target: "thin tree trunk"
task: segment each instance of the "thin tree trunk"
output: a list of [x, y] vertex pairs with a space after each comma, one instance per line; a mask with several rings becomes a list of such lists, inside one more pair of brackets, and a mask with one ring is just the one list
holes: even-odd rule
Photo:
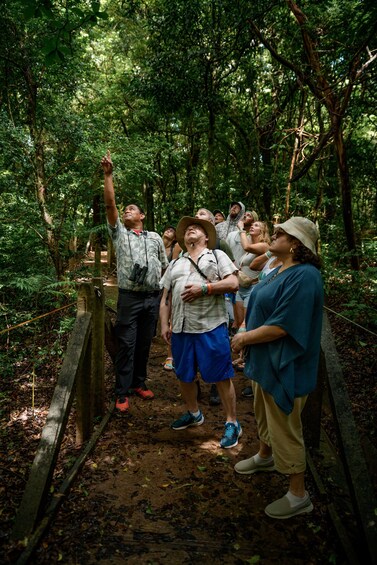
[[33, 142], [34, 150], [35, 182], [35, 193], [45, 231], [44, 241], [47, 246], [49, 254], [55, 269], [57, 279], [62, 280], [64, 273], [64, 263], [59, 248], [59, 239], [57, 238], [52, 218], [48, 210], [46, 199], [46, 183], [43, 142], [41, 133], [37, 127], [37, 114], [36, 110], [37, 106], [37, 96], [38, 90], [36, 82], [29, 67], [23, 69], [28, 91], [28, 119], [30, 135]]
[[302, 93], [297, 128], [295, 134], [295, 138], [291, 161], [289, 173], [289, 179], [286, 194], [285, 215], [288, 219], [289, 215], [290, 204], [291, 186], [291, 180], [293, 176], [293, 172], [297, 161], [300, 149], [302, 145], [302, 135], [304, 120], [304, 111], [307, 98], [307, 93], [303, 89]]
[[348, 249], [351, 253], [351, 265], [354, 270], [360, 270], [360, 260], [354, 227], [352, 207], [352, 197], [347, 158], [344, 141], [342, 129], [336, 122], [338, 121], [337, 117], [334, 117], [334, 144], [338, 167], [339, 178], [342, 200], [342, 213]]

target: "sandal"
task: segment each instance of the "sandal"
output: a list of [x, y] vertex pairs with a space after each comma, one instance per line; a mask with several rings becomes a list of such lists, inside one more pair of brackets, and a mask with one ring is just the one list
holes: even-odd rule
[[237, 360], [232, 361], [232, 365], [235, 367], [239, 365], [240, 364], [244, 363], [244, 361], [243, 357], [240, 357], [236, 359]]
[[169, 357], [168, 356], [163, 364], [163, 369], [169, 371], [170, 371], [174, 370], [173, 359], [174, 358]]

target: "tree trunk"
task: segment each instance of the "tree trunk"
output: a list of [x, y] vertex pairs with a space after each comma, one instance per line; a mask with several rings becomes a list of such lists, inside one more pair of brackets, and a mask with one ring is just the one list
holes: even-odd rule
[[25, 80], [28, 92], [28, 122], [30, 134], [33, 143], [34, 151], [35, 185], [35, 192], [45, 232], [45, 236], [44, 241], [47, 246], [49, 254], [55, 269], [57, 279], [60, 280], [63, 278], [65, 267], [59, 248], [59, 238], [54, 227], [53, 221], [48, 209], [46, 199], [47, 190], [46, 185], [43, 137], [37, 126], [37, 98], [38, 88], [30, 68], [26, 66], [23, 70]]
[[333, 118], [334, 126], [334, 144], [338, 167], [339, 178], [342, 200], [342, 213], [348, 249], [351, 253], [351, 267], [355, 270], [360, 270], [360, 260], [354, 227], [352, 208], [352, 199], [351, 186], [349, 176], [347, 157], [345, 147], [342, 128], [337, 122], [341, 120], [335, 115]]
[[143, 192], [146, 211], [146, 217], [145, 228], [153, 232], [155, 228], [154, 207], [153, 188], [153, 184], [150, 180], [143, 183]]
[[295, 167], [302, 144], [302, 140], [303, 136], [302, 133], [304, 121], [304, 111], [306, 103], [307, 97], [306, 93], [303, 89], [302, 93], [298, 121], [297, 128], [295, 132], [295, 138], [292, 155], [290, 168], [289, 175], [289, 179], [287, 187], [286, 196], [285, 215], [287, 219], [289, 216], [290, 203], [291, 185], [291, 180], [293, 176], [293, 172]]

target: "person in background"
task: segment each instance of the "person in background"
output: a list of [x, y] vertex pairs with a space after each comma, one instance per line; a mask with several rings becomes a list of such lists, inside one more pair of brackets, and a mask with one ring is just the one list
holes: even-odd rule
[[[207, 209], [203, 208], [199, 208], [194, 217], [206, 220], [210, 222], [215, 226], [215, 219], [213, 213]], [[234, 261], [234, 257], [232, 251], [226, 241], [220, 239], [216, 234], [216, 249], [220, 249], [225, 252], [232, 261]]]
[[293, 217], [283, 223], [276, 225], [269, 250], [282, 264], [255, 286], [251, 295], [246, 318], [246, 332], [233, 336], [232, 349], [236, 352], [247, 346], [245, 373], [251, 380], [254, 396], [254, 410], [258, 428], [259, 450], [257, 454], [235, 464], [236, 473], [247, 475], [262, 471], [269, 472], [276, 470], [289, 477], [289, 489], [283, 497], [266, 506], [265, 512], [270, 518], [285, 519], [313, 510], [313, 506], [308, 493], [305, 489], [305, 476], [306, 460], [301, 415], [309, 393], [315, 389], [320, 351], [323, 304], [323, 286], [316, 246], [319, 234], [314, 222], [302, 217]]
[[118, 349], [115, 360], [116, 378], [116, 410], [123, 413], [129, 410], [128, 396], [131, 391], [144, 399], [153, 399], [154, 393], [146, 387], [147, 365], [151, 343], [154, 335], [158, 310], [157, 298], [160, 293], [159, 282], [163, 271], [169, 265], [162, 239], [157, 233], [144, 230], [143, 223], [146, 215], [138, 204], [130, 204], [125, 207], [123, 222], [121, 222], [116, 205], [112, 174], [113, 166], [109, 150], [100, 162], [104, 173], [104, 197], [109, 233], [114, 245], [117, 258], [118, 298], [115, 330], [118, 341]]
[[221, 210], [217, 209], [213, 211], [213, 215], [215, 219], [215, 225], [216, 225], [224, 221], [225, 221], [225, 217]]
[[182, 250], [178, 243], [176, 239], [176, 229], [173, 225], [169, 225], [165, 227], [162, 238], [164, 245], [166, 254], [169, 262], [174, 259], [177, 258]]
[[226, 239], [229, 233], [237, 230], [237, 224], [240, 219], [244, 217], [245, 208], [244, 204], [241, 202], [232, 201], [230, 207], [228, 216], [226, 220], [217, 224], [216, 227], [217, 236], [222, 240]]
[[[171, 225], [166, 226], [162, 236], [162, 239], [164, 244], [165, 250], [169, 263], [178, 257], [182, 250], [176, 239], [176, 228]], [[170, 344], [167, 344], [167, 355], [163, 365], [164, 370], [169, 371], [174, 371], [174, 364]]]
[[220, 441], [220, 447], [229, 448], [236, 446], [242, 434], [242, 430], [236, 415], [236, 397], [232, 379], [234, 375], [231, 359], [224, 294], [235, 291], [238, 286], [235, 266], [222, 250], [213, 251], [216, 245], [216, 233], [213, 224], [205, 220], [192, 217], [183, 217], [177, 227], [177, 238], [184, 252], [176, 261], [171, 262], [161, 281], [161, 285], [164, 289], [160, 307], [161, 333], [166, 342], [171, 341], [176, 375], [180, 382], [182, 395], [188, 411], [170, 425], [173, 430], [183, 430], [189, 427], [203, 425], [204, 417], [198, 405], [196, 379], [198, 369], [204, 382], [217, 384], [226, 417], [224, 433]]
[[[246, 211], [243, 218], [238, 222], [237, 231], [230, 233], [226, 240], [232, 250], [235, 257], [235, 263], [239, 271], [238, 275], [239, 281], [239, 289], [236, 295], [236, 301], [234, 310], [235, 314], [235, 323], [237, 331], [245, 331], [245, 315], [249, 300], [253, 287], [258, 281], [259, 271], [251, 269], [250, 264], [257, 256], [265, 253], [268, 249], [270, 240], [267, 226], [264, 222], [254, 221], [255, 212]], [[239, 358], [233, 361], [234, 366], [243, 371], [244, 364], [242, 351]], [[248, 250], [245, 249], [245, 240], [248, 245]]]

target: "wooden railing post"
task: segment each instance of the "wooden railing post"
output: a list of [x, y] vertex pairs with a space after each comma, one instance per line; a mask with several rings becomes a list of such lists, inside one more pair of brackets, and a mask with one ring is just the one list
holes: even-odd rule
[[[79, 446], [89, 438], [93, 430], [93, 397], [92, 370], [92, 351], [93, 321], [92, 315], [91, 333], [84, 359], [82, 369], [78, 375], [76, 386], [76, 444]], [[80, 284], [78, 292], [77, 316], [87, 313], [93, 313], [95, 299], [93, 283], [85, 282]]]
[[93, 278], [94, 292], [93, 308], [92, 312], [93, 316], [92, 349], [92, 379], [93, 405], [94, 417], [100, 416], [104, 416], [105, 412], [105, 397], [104, 374], [104, 358], [105, 336], [105, 304], [103, 282], [101, 277]]
[[105, 331], [105, 306], [103, 282], [101, 277], [94, 277], [91, 283], [86, 282], [80, 285], [78, 299], [78, 315], [82, 312], [90, 312], [92, 316], [92, 328], [90, 344], [85, 356], [83, 372], [79, 376], [77, 384], [77, 410], [76, 433], [76, 443], [80, 445], [89, 438], [93, 430], [93, 418], [98, 416], [102, 417], [105, 413], [104, 357]]

